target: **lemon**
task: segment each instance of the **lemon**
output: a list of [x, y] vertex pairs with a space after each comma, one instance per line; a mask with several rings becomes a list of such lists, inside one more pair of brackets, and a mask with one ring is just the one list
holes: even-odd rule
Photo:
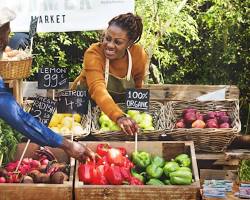
[[81, 121], [81, 117], [80, 114], [73, 114], [74, 121], [79, 122]]
[[72, 117], [64, 117], [62, 121], [63, 128], [64, 127], [66, 127], [70, 129], [72, 127], [72, 123], [73, 121]]
[[58, 115], [56, 114], [54, 114], [51, 119], [49, 125], [49, 127], [56, 127], [58, 123], [59, 124], [60, 123], [60, 119]]
[[60, 129], [60, 133], [63, 135], [69, 135], [71, 132], [69, 128], [67, 127], [63, 127]]

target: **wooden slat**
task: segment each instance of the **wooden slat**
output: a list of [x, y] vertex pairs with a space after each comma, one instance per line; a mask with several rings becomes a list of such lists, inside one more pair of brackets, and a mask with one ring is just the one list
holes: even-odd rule
[[157, 84], [152, 84], [148, 85], [145, 85], [144, 88], [150, 89], [150, 98], [153, 100], [163, 101], [170, 100], [192, 100], [197, 98], [198, 97], [223, 88], [228, 87], [228, 89], [226, 92], [226, 99], [239, 99], [239, 90], [237, 86], [231, 85], [232, 86], [224, 85], [185, 85], [165, 84], [161, 85]]

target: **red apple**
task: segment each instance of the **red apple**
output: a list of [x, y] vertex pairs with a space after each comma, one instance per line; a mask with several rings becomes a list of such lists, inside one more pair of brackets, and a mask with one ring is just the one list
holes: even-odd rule
[[225, 123], [220, 124], [219, 128], [230, 128], [230, 127], [229, 123], [225, 122]]
[[218, 123], [216, 119], [210, 119], [208, 120], [207, 120], [206, 124], [206, 128], [218, 128]]
[[186, 127], [183, 119], [179, 119], [181, 120], [178, 120], [176, 124], [176, 128], [185, 128]]

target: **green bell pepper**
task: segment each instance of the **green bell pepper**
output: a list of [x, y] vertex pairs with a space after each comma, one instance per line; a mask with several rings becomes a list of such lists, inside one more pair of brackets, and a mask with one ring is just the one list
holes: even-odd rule
[[171, 184], [182, 185], [188, 185], [192, 183], [192, 173], [190, 171], [184, 170], [178, 170], [169, 174], [170, 178], [170, 182]]
[[142, 182], [144, 183], [145, 180], [143, 175], [141, 174], [146, 172], [138, 173], [137, 172], [134, 167], [133, 169], [132, 167], [131, 172], [131, 174], [132, 176], [137, 178], [138, 179]]
[[146, 171], [147, 175], [151, 178], [159, 178], [161, 177], [163, 173], [163, 169], [154, 164], [149, 164], [151, 165], [147, 166]]
[[171, 185], [171, 183], [169, 179], [166, 179], [162, 181], [165, 183], [163, 184], [167, 185]]
[[159, 156], [156, 156], [152, 158], [151, 163], [156, 165], [160, 167], [163, 167], [165, 163], [165, 160], [163, 158]]
[[147, 185], [165, 185], [163, 182], [158, 179], [153, 178], [149, 180], [146, 184]]
[[177, 170], [180, 171], [178, 170], [183, 170], [191, 172], [191, 169], [188, 167], [181, 167]]
[[171, 162], [167, 162], [164, 167], [163, 170], [165, 175], [168, 177], [170, 173], [175, 171], [179, 169], [180, 168], [177, 162], [173, 161], [169, 161]]
[[132, 162], [137, 166], [141, 168], [145, 168], [149, 165], [151, 161], [150, 160], [150, 154], [146, 152], [142, 152], [144, 151], [140, 152], [133, 152], [132, 155]]
[[175, 157], [175, 161], [182, 167], [189, 167], [191, 163], [191, 161], [190, 157], [186, 154], [179, 154], [179, 155]]

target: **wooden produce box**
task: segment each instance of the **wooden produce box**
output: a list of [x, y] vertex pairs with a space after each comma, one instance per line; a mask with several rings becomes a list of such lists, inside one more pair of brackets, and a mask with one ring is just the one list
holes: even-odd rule
[[[69, 158], [66, 153], [62, 150], [58, 148], [49, 148], [54, 154], [58, 161], [61, 162], [70, 163], [71, 165], [69, 177], [69, 181], [64, 182], [64, 184], [46, 184], [40, 183], [36, 184], [14, 183], [0, 183], [0, 200], [69, 200], [73, 199], [73, 174], [75, 165], [75, 161], [73, 158]], [[30, 143], [24, 157], [36, 158], [34, 154], [35, 150], [39, 149], [38, 145]], [[17, 151], [14, 160], [19, 160], [26, 144], [27, 143], [22, 143], [17, 145]]]
[[[143, 199], [172, 200], [193, 200], [200, 199], [200, 184], [196, 159], [193, 141], [181, 141], [159, 142], [155, 141], [151, 142], [147, 141], [139, 141], [138, 144], [138, 151], [146, 151], [154, 155], [163, 156], [167, 161], [181, 153], [186, 153], [190, 155], [192, 162], [192, 169], [194, 182], [190, 185], [166, 185], [162, 186], [142, 185], [121, 185], [117, 186], [113, 185], [107, 185], [103, 186], [99, 185], [83, 185], [83, 182], [79, 182], [78, 171], [78, 162], [76, 166], [75, 189], [74, 187], [75, 200], [82, 200], [86, 199], [91, 200], [91, 199], [96, 200], [106, 199], [111, 200], [133, 200], [138, 199], [145, 200]], [[129, 156], [134, 150], [135, 148], [134, 142], [105, 142], [109, 144], [113, 147], [117, 147], [121, 146], [126, 148]], [[104, 142], [87, 142], [86, 145], [95, 151], [97, 144]]]

